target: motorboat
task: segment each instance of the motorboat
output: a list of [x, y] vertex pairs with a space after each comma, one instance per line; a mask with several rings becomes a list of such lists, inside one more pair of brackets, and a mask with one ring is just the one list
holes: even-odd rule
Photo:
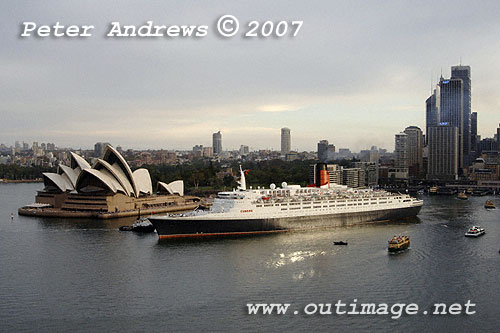
[[468, 229], [468, 230], [465, 234], [466, 237], [477, 237], [481, 236], [485, 234], [485, 229], [480, 227], [481, 226], [472, 226], [472, 227]]

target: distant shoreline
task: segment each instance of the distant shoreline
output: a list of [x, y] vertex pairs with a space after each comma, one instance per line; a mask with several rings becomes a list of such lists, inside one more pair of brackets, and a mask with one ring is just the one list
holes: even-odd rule
[[39, 183], [43, 182], [43, 179], [39, 178], [40, 179], [24, 179], [18, 180], [4, 179], [0, 179], [0, 184], [5, 183]]

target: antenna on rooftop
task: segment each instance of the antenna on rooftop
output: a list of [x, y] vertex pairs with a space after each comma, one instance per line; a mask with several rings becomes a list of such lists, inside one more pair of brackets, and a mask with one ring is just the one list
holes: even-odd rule
[[433, 78], [432, 69], [431, 71], [430, 86], [430, 92], [432, 95], [433, 91], [433, 85], [432, 80], [433, 82]]

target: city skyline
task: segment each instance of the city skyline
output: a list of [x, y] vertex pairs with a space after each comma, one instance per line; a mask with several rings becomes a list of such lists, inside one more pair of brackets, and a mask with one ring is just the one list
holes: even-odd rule
[[[374, 145], [392, 150], [395, 134], [410, 124], [425, 129], [425, 100], [441, 75], [451, 78], [450, 65], [471, 65], [473, 81], [472, 112], [478, 112], [478, 132], [483, 138], [492, 136], [499, 121], [497, 114], [500, 107], [499, 48], [496, 42], [500, 24], [497, 20], [500, 4], [484, 3], [471, 7], [465, 2], [411, 3], [322, 2], [315, 7], [278, 1], [272, 6], [264, 2], [246, 4], [220, 1], [216, 4], [163, 2], [145, 6], [133, 2], [124, 4], [118, 13], [111, 3], [79, 4], [70, 5], [49, 1], [42, 5], [8, 2], [0, 4], [3, 25], [0, 74], [2, 78], [0, 91], [1, 107], [0, 142], [12, 143], [16, 140], [54, 142], [62, 146], [89, 149], [97, 142], [111, 142], [133, 149], [189, 149], [197, 144], [211, 146], [211, 133], [220, 130], [224, 135], [224, 149], [235, 150], [243, 144], [256, 149], [280, 149], [280, 129], [285, 125], [293, 130], [292, 150], [314, 151], [319, 140], [326, 138], [336, 146], [358, 151]], [[202, 40], [110, 40], [100, 35], [110, 21], [172, 23], [183, 24], [210, 23], [222, 13], [233, 13], [243, 22], [252, 19], [301, 19], [305, 24], [296, 38], [264, 40], [223, 39], [210, 35]], [[19, 39], [19, 26], [25, 19], [47, 25], [54, 22], [97, 25], [93, 39]]]
[[[210, 145], [196, 144], [194, 146], [183, 149], [179, 149], [168, 147], [153, 148], [149, 147], [139, 148], [124, 147], [125, 149], [142, 150], [158, 150], [181, 151], [190, 151], [195, 148], [199, 147], [212, 148], [217, 144], [216, 153], [217, 155], [219, 150], [222, 151], [237, 151], [245, 147], [251, 151], [268, 150], [281, 152], [280, 148], [277, 149], [273, 147], [267, 148], [256, 148], [252, 146], [241, 144], [239, 148], [232, 148], [228, 149], [222, 147], [222, 135], [221, 131], [212, 134], [212, 140]], [[97, 145], [104, 146], [108, 144], [115, 147], [123, 147], [119, 142], [115, 144], [107, 142], [106, 143], [100, 142], [95, 143], [89, 147], [74, 147], [66, 146], [54, 143], [44, 142], [38, 140], [31, 142], [27, 142], [24, 140], [15, 140], [12, 142], [0, 142], [0, 146], [7, 148], [20, 148], [23, 150], [32, 150], [33, 145], [40, 145], [45, 150], [45, 145], [54, 147], [46, 150], [62, 149], [87, 150], [95, 150]], [[326, 142], [325, 148], [333, 147], [333, 153], [335, 150], [335, 144], [329, 144], [328, 140], [318, 140], [315, 149], [307, 150], [302, 150], [304, 151], [320, 153], [321, 150], [320, 145]], [[365, 147], [358, 150], [354, 150], [349, 147], [339, 147], [338, 149], [342, 150], [346, 149], [355, 153], [362, 153], [377, 146], [372, 145], [371, 147]], [[481, 139], [496, 139], [500, 134], [500, 127], [496, 127], [491, 136], [486, 136]], [[281, 144], [283, 144], [283, 130], [287, 130], [288, 139], [290, 139], [290, 128], [281, 128]], [[397, 148], [395, 147], [393, 141], [393, 145], [387, 148], [383, 147], [378, 147], [391, 152], [396, 152]], [[425, 134], [418, 126], [410, 125], [405, 129], [415, 128], [422, 132], [421, 135]], [[477, 112], [472, 112], [472, 119], [477, 118]], [[299, 150], [290, 149], [290, 151], [299, 151]], [[426, 102], [432, 97], [431, 95]], [[430, 131], [428, 127], [426, 131]], [[421, 143], [424, 144], [423, 140]]]

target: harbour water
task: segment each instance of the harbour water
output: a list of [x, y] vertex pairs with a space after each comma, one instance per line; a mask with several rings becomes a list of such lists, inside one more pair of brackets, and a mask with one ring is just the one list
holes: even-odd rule
[[[223, 331], [375, 331], [446, 332], [497, 331], [500, 324], [500, 291], [498, 287], [500, 262], [500, 209], [486, 210], [482, 205], [489, 198], [500, 208], [500, 197], [471, 197], [465, 201], [443, 196], [423, 196], [425, 203], [419, 217], [411, 223], [401, 222], [325, 230], [217, 240], [177, 242], [159, 242], [155, 233], [142, 235], [118, 231], [119, 225], [130, 224], [132, 220], [79, 220], [24, 217], [16, 215], [17, 208], [32, 201], [41, 184], [0, 184], [0, 331], [198, 331], [202, 330]], [[305, 315], [303, 309], [310, 303], [335, 303], [339, 300], [345, 303], [416, 303], [421, 310], [415, 315], [403, 315], [397, 320], [388, 315]], [[284, 315], [248, 315], [247, 303], [290, 303], [290, 310]], [[465, 304], [469, 299], [476, 314], [432, 315], [434, 303]], [[411, 249], [399, 254], [389, 256], [386, 242], [397, 233], [411, 236]], [[476, 223], [487, 229], [485, 235], [476, 239], [464, 238], [465, 230]], [[335, 240], [348, 241], [349, 246], [333, 246]]]

